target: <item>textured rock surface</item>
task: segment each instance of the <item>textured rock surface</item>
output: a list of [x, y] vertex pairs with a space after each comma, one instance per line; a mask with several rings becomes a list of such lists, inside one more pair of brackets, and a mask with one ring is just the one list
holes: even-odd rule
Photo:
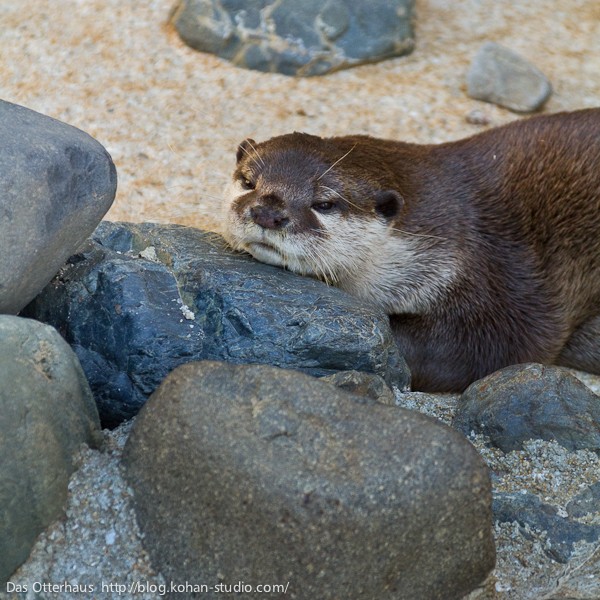
[[547, 539], [546, 550], [550, 557], [559, 562], [564, 563], [568, 561], [573, 551], [573, 546], [576, 542], [583, 541], [596, 544], [600, 538], [600, 525], [591, 525], [577, 522], [573, 519], [561, 516], [556, 508], [548, 504], [543, 503], [538, 496], [528, 493], [520, 493], [518, 494], [495, 494], [493, 502], [494, 519], [500, 522], [518, 522], [521, 527], [527, 526], [536, 530], [546, 532]]
[[173, 13], [172, 20], [182, 39], [193, 48], [229, 59], [238, 66], [269, 72], [277, 72], [289, 75], [319, 75], [334, 70], [405, 54], [414, 48], [412, 21], [414, 0], [306, 0], [299, 2], [291, 0], [181, 0]]
[[74, 469], [72, 456], [82, 443], [97, 445], [101, 439], [98, 416], [91, 393], [76, 357], [65, 342], [55, 330], [38, 322], [0, 314], [0, 515], [0, 582], [4, 582], [10, 575], [28, 556], [37, 535], [61, 514], [67, 494], [68, 479]]
[[382, 377], [374, 374], [355, 371], [341, 371], [328, 376], [323, 377], [322, 380], [332, 384], [342, 389], [347, 392], [363, 398], [372, 400], [383, 404], [396, 405], [394, 393], [386, 384]]
[[544, 74], [517, 54], [494, 42], [488, 42], [481, 47], [473, 60], [467, 76], [468, 95], [472, 98], [496, 104], [517, 112], [532, 112], [540, 109], [552, 94], [552, 86]]
[[491, 536], [490, 485], [486, 468], [472, 446], [453, 430], [422, 415], [394, 407], [362, 403], [353, 396], [306, 375], [265, 366], [206, 362], [186, 364], [172, 372], [139, 414], [125, 449], [123, 462], [148, 552], [167, 580], [289, 584], [287, 595], [292, 598], [457, 599], [480, 582], [494, 565], [494, 548]]
[[0, 313], [17, 313], [46, 285], [73, 252], [91, 233], [112, 204], [116, 190], [116, 172], [110, 156], [98, 142], [80, 130], [20, 106], [0, 100], [0, 138], [2, 145], [0, 156]]
[[103, 222], [93, 236], [96, 241], [74, 258], [25, 311], [27, 315], [56, 326], [77, 353], [95, 396], [103, 422], [111, 426], [135, 414], [170, 370], [190, 360], [217, 359], [240, 363], [263, 363], [298, 369], [319, 376], [350, 369], [381, 374], [388, 383], [404, 388], [410, 376], [397, 350], [387, 318], [339, 290], [261, 263], [228, 249], [220, 236], [181, 226], [117, 224]]
[[587, 449], [600, 454], [600, 398], [572, 375], [559, 367], [529, 364], [511, 366], [496, 372], [472, 384], [460, 398], [453, 425], [467, 435], [472, 431], [489, 436], [492, 443], [506, 452], [522, 448], [525, 441], [529, 439], [554, 440], [568, 449], [575, 450]]
[[569, 516], [573, 518], [580, 518], [592, 514], [596, 516], [598, 522], [600, 522], [600, 481], [599, 481], [585, 489], [568, 503], [566, 507], [566, 510]]

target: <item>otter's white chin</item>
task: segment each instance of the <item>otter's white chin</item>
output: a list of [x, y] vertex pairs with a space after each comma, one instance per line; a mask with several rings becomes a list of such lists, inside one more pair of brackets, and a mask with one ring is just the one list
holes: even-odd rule
[[251, 242], [245, 244], [244, 249], [250, 253], [256, 259], [270, 265], [281, 267], [302, 275], [314, 276], [314, 272], [312, 267], [300, 258], [296, 257], [294, 253], [286, 251], [282, 252], [274, 246], [260, 242]]
[[267, 264], [282, 267], [286, 266], [282, 256], [278, 250], [271, 246], [260, 242], [251, 242], [246, 245], [245, 249], [256, 259]]

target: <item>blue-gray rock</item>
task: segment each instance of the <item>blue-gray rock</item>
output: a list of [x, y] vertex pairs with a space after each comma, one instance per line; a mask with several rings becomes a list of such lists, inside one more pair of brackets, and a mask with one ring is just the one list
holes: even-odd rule
[[38, 322], [7, 315], [0, 315], [0, 515], [0, 583], [4, 583], [12, 573], [28, 556], [36, 538], [48, 525], [62, 515], [69, 478], [74, 469], [73, 455], [82, 443], [97, 447], [102, 439], [97, 411], [89, 388], [77, 359], [67, 344], [54, 329]]
[[511, 366], [496, 372], [472, 384], [460, 397], [453, 425], [467, 435], [472, 431], [489, 436], [491, 443], [506, 452], [523, 449], [523, 442], [532, 439], [554, 440], [569, 450], [586, 449], [600, 454], [600, 398], [570, 373], [560, 367], [535, 364]]
[[552, 86], [546, 77], [541, 71], [517, 54], [494, 42], [487, 42], [480, 49], [473, 60], [467, 75], [468, 95], [472, 98], [493, 103], [517, 112], [531, 112], [541, 109], [552, 93]]
[[17, 313], [49, 282], [66, 260], [93, 231], [111, 205], [116, 191], [116, 170], [110, 157], [103, 147], [87, 134], [73, 127], [20, 106], [0, 100], [0, 140], [2, 148], [0, 155], [0, 313]]
[[387, 317], [336, 288], [258, 262], [247, 256], [231, 251], [219, 235], [180, 226], [144, 224], [115, 224], [103, 222], [93, 236], [95, 241], [72, 259], [24, 313], [57, 327], [77, 353], [97, 401], [103, 423], [110, 427], [134, 415], [171, 369], [190, 360], [215, 359], [239, 363], [263, 363], [298, 369], [319, 376], [350, 369], [380, 374], [390, 386], [407, 387], [410, 376], [406, 365], [399, 355]]
[[332, 71], [408, 53], [415, 47], [412, 25], [414, 0], [284, 0], [180, 0], [172, 14], [172, 21], [183, 40], [193, 48], [228, 59], [238, 66], [262, 71], [304, 76], [319, 75]]
[[[333, 599], [448, 600], [460, 598], [483, 580], [494, 564], [495, 551], [491, 532], [491, 492], [487, 468], [475, 450], [461, 435], [446, 426], [419, 413], [380, 404], [367, 403], [331, 385], [300, 373], [267, 366], [204, 362], [187, 364], [172, 372], [139, 413], [123, 455], [125, 475], [134, 492], [134, 506], [152, 564], [169, 580], [182, 581], [288, 585], [286, 594], [277, 597]], [[208, 591], [203, 597], [219, 599], [218, 593]]]
[[600, 522], [600, 481], [591, 485], [585, 489], [568, 503], [566, 507], [566, 510], [569, 516], [573, 518], [580, 518], [589, 515], [594, 515]]
[[572, 519], [559, 516], [557, 509], [550, 505], [544, 503], [535, 494], [527, 493], [510, 494], [502, 493], [494, 495], [493, 506], [494, 519], [500, 522], [517, 522], [522, 527], [528, 526], [540, 532], [546, 532], [549, 544], [546, 551], [549, 556], [558, 562], [565, 563], [569, 560], [573, 551], [573, 546], [576, 542], [583, 541], [595, 544], [600, 539], [600, 525], [590, 525], [578, 522]]

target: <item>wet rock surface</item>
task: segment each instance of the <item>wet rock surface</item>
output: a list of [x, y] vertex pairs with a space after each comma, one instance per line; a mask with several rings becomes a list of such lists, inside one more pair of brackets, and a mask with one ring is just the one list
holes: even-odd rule
[[0, 526], [0, 582], [4, 583], [18, 566], [26, 560], [38, 534], [63, 513], [63, 505], [66, 499], [68, 479], [75, 469], [73, 456], [82, 443], [97, 447], [101, 440], [98, 415], [92, 396], [77, 359], [67, 344], [54, 329], [38, 322], [0, 314], [0, 452], [0, 512], [2, 519]]
[[293, 0], [254, 0], [250, 2], [239, 0], [216, 1], [212, 0], [180, 0], [172, 15], [172, 21], [183, 40], [195, 49], [216, 54], [231, 61], [238, 66], [262, 71], [282, 73], [286, 75], [321, 75], [331, 71], [409, 53], [415, 44], [412, 23], [414, 0], [306, 0], [300, 3]]
[[145, 545], [156, 568], [173, 581], [228, 581], [288, 583], [290, 598], [459, 598], [477, 585], [493, 566], [495, 553], [491, 535], [490, 490], [487, 469], [469, 443], [451, 429], [424, 416], [395, 407], [363, 403], [360, 399], [301, 373], [262, 366], [203, 362], [186, 364], [171, 373], [139, 414], [123, 455], [125, 475], [134, 492], [134, 502]]
[[23, 313], [55, 326], [77, 353], [95, 396], [104, 425], [113, 426], [135, 414], [172, 368], [191, 360], [214, 359], [237, 363], [263, 363], [302, 370], [312, 375], [322, 376], [350, 369], [380, 374], [389, 385], [406, 388], [410, 376], [404, 360], [399, 356], [387, 317], [336, 288], [258, 262], [228, 249], [219, 235], [181, 226], [145, 224], [116, 224], [103, 222], [94, 234], [93, 241], [81, 250]]
[[91, 233], [111, 206], [116, 190], [116, 171], [110, 156], [99, 143], [81, 130], [18, 105], [0, 100], [0, 138], [2, 145], [0, 156], [0, 313], [16, 314], [49, 282], [65, 261]]

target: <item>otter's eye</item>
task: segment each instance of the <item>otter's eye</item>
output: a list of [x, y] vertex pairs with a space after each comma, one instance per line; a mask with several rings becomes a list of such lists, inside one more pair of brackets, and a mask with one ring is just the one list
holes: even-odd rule
[[255, 183], [251, 181], [251, 180], [247, 178], [242, 176], [240, 179], [240, 183], [242, 187], [243, 188], [247, 190], [254, 190], [255, 188]]
[[334, 202], [319, 202], [321, 203], [317, 203], [313, 204], [311, 208], [316, 211], [322, 213], [327, 213], [332, 211], [335, 207], [336, 206]]

